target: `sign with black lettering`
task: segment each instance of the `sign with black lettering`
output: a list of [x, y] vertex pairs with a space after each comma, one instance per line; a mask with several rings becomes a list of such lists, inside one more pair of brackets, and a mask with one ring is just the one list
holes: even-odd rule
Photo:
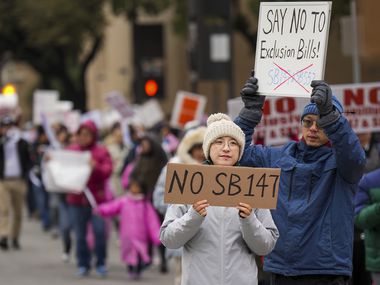
[[277, 96], [304, 97], [310, 97], [312, 88], [310, 86], [311, 80], [319, 80], [323, 79], [330, 21], [331, 7], [331, 2], [261, 2], [258, 27], [258, 35], [255, 60], [255, 75], [259, 81], [259, 94]]
[[240, 202], [246, 203], [255, 208], [267, 208], [272, 209], [276, 208], [280, 175], [280, 168], [274, 168], [229, 167], [227, 166], [205, 165], [194, 165], [173, 163], [169, 163], [167, 169], [166, 184], [165, 189], [164, 202], [170, 204], [192, 204], [203, 199], [207, 199], [210, 205], [218, 206], [235, 207]]

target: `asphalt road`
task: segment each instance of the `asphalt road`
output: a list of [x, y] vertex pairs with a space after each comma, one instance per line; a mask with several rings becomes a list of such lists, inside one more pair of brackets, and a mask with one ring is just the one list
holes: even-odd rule
[[39, 222], [32, 220], [24, 219], [22, 234], [20, 241], [22, 248], [20, 251], [11, 250], [5, 251], [0, 251], [0, 285], [61, 285], [65, 284], [76, 285], [100, 285], [137, 284], [142, 285], [155, 284], [159, 285], [163, 284], [168, 285], [174, 284], [174, 266], [170, 263], [170, 271], [166, 274], [160, 274], [158, 266], [158, 258], [154, 258], [152, 266], [144, 272], [141, 279], [136, 281], [129, 279], [125, 266], [119, 259], [119, 250], [116, 244], [116, 234], [113, 230], [108, 245], [108, 259], [107, 264], [109, 271], [107, 278], [101, 279], [92, 271], [89, 277], [81, 278], [75, 277], [76, 268], [74, 254], [72, 254], [71, 259], [69, 263], [63, 263], [61, 259], [61, 240], [52, 238], [51, 234], [42, 232]]

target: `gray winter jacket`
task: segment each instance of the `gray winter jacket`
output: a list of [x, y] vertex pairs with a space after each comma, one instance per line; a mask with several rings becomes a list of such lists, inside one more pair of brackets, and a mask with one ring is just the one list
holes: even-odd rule
[[244, 219], [240, 218], [236, 208], [232, 208], [211, 206], [207, 208], [207, 216], [203, 217], [196, 212], [191, 205], [169, 205], [160, 233], [161, 242], [168, 248], [178, 248], [183, 246], [182, 267], [182, 285], [216, 285], [234, 285], [257, 284], [257, 268], [254, 255], [266, 255], [273, 249], [279, 236], [278, 232], [268, 209], [255, 209], [250, 216]]

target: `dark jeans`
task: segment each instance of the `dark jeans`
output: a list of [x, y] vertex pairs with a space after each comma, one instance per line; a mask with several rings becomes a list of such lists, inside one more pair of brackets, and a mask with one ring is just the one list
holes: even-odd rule
[[27, 181], [27, 194], [26, 196], [28, 215], [30, 219], [35, 213], [37, 209], [36, 195], [34, 194], [33, 185], [29, 179]]
[[271, 274], [270, 279], [270, 284], [273, 285], [350, 285], [350, 280], [348, 276], [331, 275], [312, 275], [290, 276], [285, 276], [277, 274]]
[[105, 221], [100, 217], [92, 214], [92, 208], [89, 206], [78, 206], [70, 205], [69, 208], [70, 217], [73, 224], [74, 229], [76, 238], [76, 247], [77, 263], [78, 267], [84, 267], [89, 269], [91, 264], [91, 254], [88, 246], [86, 237], [87, 231], [87, 226], [89, 222], [91, 222], [94, 236], [95, 238], [95, 247], [94, 251], [97, 258], [96, 262], [96, 266], [100, 266], [105, 265], [106, 253], [106, 242]]
[[51, 225], [51, 221], [49, 205], [49, 194], [45, 189], [43, 185], [37, 185], [33, 184], [33, 189], [35, 196], [36, 201], [42, 224], [43, 231], [44, 230], [49, 230]]

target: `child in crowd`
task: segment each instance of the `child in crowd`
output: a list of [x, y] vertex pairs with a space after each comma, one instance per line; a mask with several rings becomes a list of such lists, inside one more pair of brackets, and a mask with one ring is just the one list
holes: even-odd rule
[[[246, 203], [239, 203], [234, 207], [228, 207], [210, 206], [207, 200], [200, 200], [191, 205], [172, 204], [168, 206], [164, 221], [161, 227], [160, 239], [166, 247], [175, 249], [183, 246], [182, 265], [182, 285], [198, 284], [257, 285], [258, 281], [257, 274], [258, 270], [255, 260], [256, 255], [260, 256], [265, 255], [272, 251], [279, 236], [277, 228], [272, 219], [270, 209], [254, 209]], [[210, 116], [207, 121], [207, 129], [205, 133], [202, 146], [206, 162], [210, 167], [219, 166], [237, 166], [243, 154], [245, 142], [245, 134], [226, 114], [218, 113]]]
[[156, 245], [160, 245], [159, 235], [160, 221], [150, 201], [146, 199], [146, 189], [145, 183], [131, 176], [128, 189], [126, 194], [112, 201], [100, 205], [94, 212], [103, 217], [109, 217], [119, 215], [120, 219], [119, 237], [121, 244], [121, 259], [126, 264], [129, 274], [132, 279], [139, 279], [144, 265], [152, 263], [148, 251], [149, 241]]

